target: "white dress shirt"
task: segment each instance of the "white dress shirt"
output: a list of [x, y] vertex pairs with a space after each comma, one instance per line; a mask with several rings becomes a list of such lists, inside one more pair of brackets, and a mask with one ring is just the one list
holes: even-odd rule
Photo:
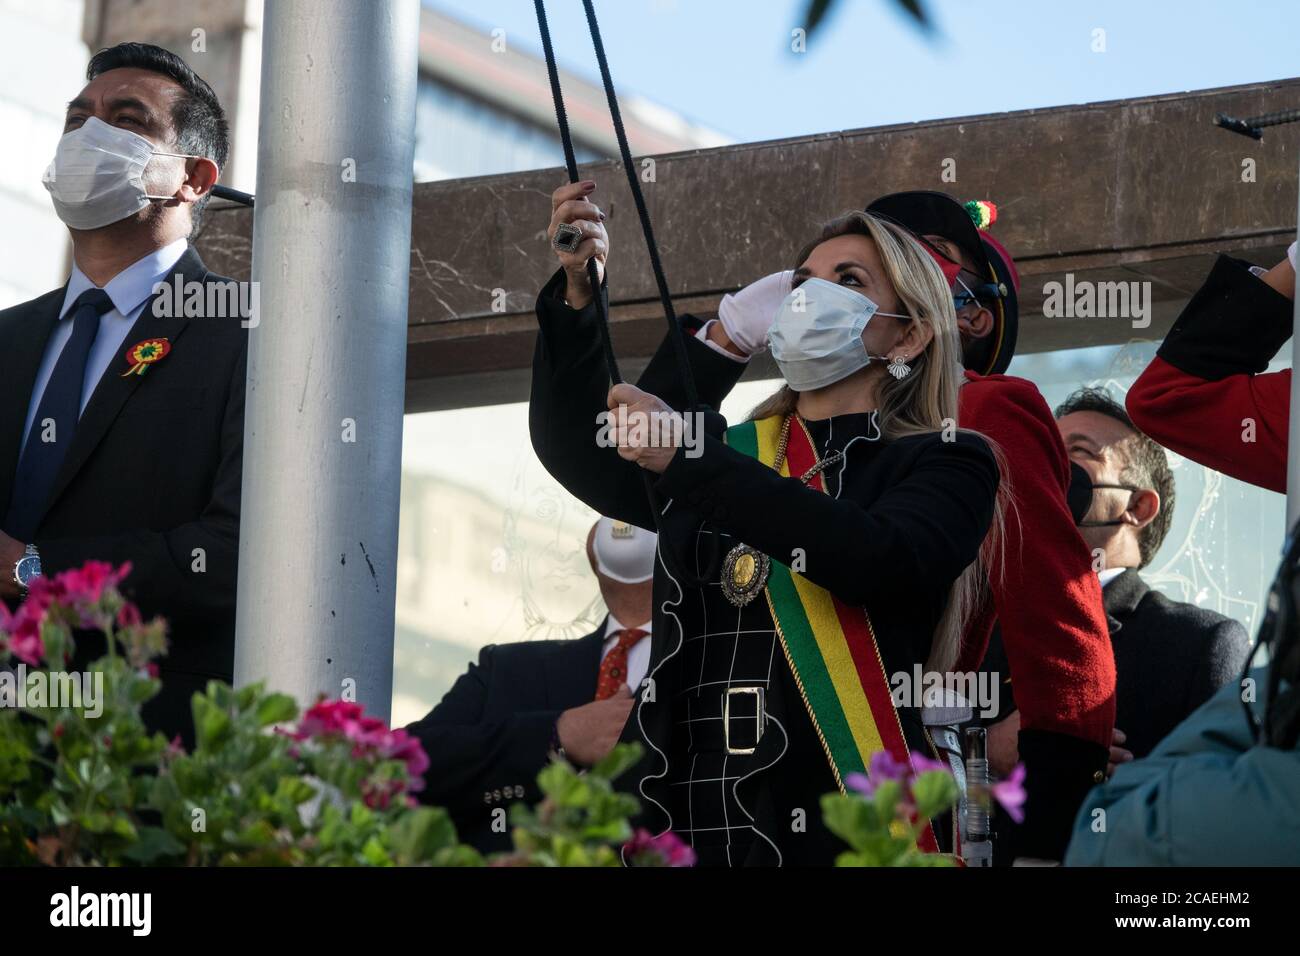
[[[626, 682], [631, 692], [636, 693], [648, 670], [651, 647], [649, 636], [652, 624], [648, 621], [638, 627], [645, 632], [647, 636], [641, 639], [629, 649], [627, 657]], [[606, 639], [602, 648], [601, 661], [617, 643], [616, 632], [624, 630], [625, 626], [609, 613], [605, 631]]]
[[[122, 358], [128, 334], [149, 298], [156, 283], [165, 279], [189, 245], [183, 237], [143, 257], [113, 277], [102, 289], [112, 301], [114, 308], [100, 316], [98, 331], [88, 356], [79, 409], [84, 411], [100, 379], [116, 359]], [[58, 359], [73, 332], [72, 307], [82, 293], [96, 286], [74, 263], [60, 313], [60, 318], [48, 340], [29, 401], [21, 447], [25, 448], [42, 397]], [[123, 358], [122, 371], [127, 367]]]
[[1107, 584], [1122, 574], [1129, 569], [1123, 568], [1107, 568], [1097, 572], [1100, 585], [1104, 589]]
[[710, 348], [731, 360], [740, 363], [745, 363], [749, 362], [749, 357], [735, 354], [710, 338], [708, 333], [711, 326], [719, 320], [713, 319], [704, 323], [696, 333], [695, 337], [703, 342]]

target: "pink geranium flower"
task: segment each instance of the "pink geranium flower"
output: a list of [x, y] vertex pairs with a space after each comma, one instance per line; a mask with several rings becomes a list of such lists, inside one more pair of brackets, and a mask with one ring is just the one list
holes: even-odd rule
[[941, 761], [935, 760], [920, 754], [911, 754], [911, 760], [915, 773], [934, 772], [938, 772], [951, 773], [951, 769], [948, 764]]
[[901, 781], [910, 787], [910, 780], [917, 774], [930, 771], [950, 772], [948, 765], [919, 754], [912, 754], [909, 762], [897, 759], [885, 749], [872, 754], [866, 774], [857, 772], [846, 775], [844, 783], [847, 789], [855, 791], [867, 797], [873, 796], [878, 785], [887, 780]]
[[118, 613], [116, 621], [118, 627], [122, 629], [127, 629], [142, 625], [142, 618], [138, 608], [133, 604], [128, 602], [123, 604]]
[[624, 852], [633, 865], [655, 865], [673, 867], [691, 867], [695, 865], [696, 857], [694, 850], [670, 830], [656, 836], [644, 828], [638, 828], [634, 833], [633, 838], [624, 847]]
[[342, 739], [352, 743], [352, 756], [356, 759], [399, 760], [405, 764], [409, 780], [404, 783], [396, 781], [396, 790], [375, 791], [367, 795], [368, 804], [373, 798], [381, 806], [387, 806], [390, 799], [403, 789], [415, 792], [424, 788], [422, 775], [431, 764], [418, 739], [410, 735], [403, 729], [390, 729], [383, 720], [365, 715], [361, 706], [353, 702], [335, 700], [318, 702], [303, 715], [296, 730], [289, 734], [294, 740], [323, 739]]
[[117, 568], [106, 562], [98, 561], [88, 561], [79, 568], [65, 570], [54, 577], [53, 587], [61, 589], [64, 600], [80, 605], [94, 605], [99, 603], [107, 589], [114, 588], [130, 573], [131, 567], [130, 561]]
[[1023, 785], [1025, 777], [1025, 769], [1023, 764], [1017, 764], [1008, 778], [991, 785], [990, 790], [993, 797], [1016, 823], [1022, 822], [1024, 817], [1023, 806], [1026, 800], [1026, 792]]
[[24, 615], [21, 610], [11, 619], [9, 632], [8, 649], [13, 656], [31, 666], [40, 666], [43, 661], [45, 652], [44, 644], [40, 634], [40, 620]]

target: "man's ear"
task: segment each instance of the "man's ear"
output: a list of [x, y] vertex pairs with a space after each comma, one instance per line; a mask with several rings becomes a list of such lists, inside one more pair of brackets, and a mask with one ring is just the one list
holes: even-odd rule
[[991, 310], [981, 305], [978, 310], [968, 316], [964, 314], [967, 310], [962, 310], [957, 317], [958, 326], [963, 338], [975, 340], [985, 338], [991, 333], [993, 326], [993, 316]]
[[178, 193], [178, 198], [185, 202], [195, 202], [207, 195], [216, 184], [219, 176], [219, 169], [212, 160], [201, 157], [186, 160], [186, 177]]
[[1132, 525], [1137, 529], [1145, 528], [1159, 514], [1161, 503], [1158, 492], [1150, 489], [1144, 489], [1132, 493], [1126, 514], [1131, 518]]

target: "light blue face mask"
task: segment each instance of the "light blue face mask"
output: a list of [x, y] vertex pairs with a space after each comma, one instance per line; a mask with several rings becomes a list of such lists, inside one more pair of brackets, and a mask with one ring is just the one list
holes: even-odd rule
[[809, 278], [783, 301], [768, 335], [769, 347], [786, 381], [794, 391], [800, 392], [818, 389], [843, 379], [869, 364], [872, 359], [884, 357], [869, 355], [861, 337], [869, 321], [876, 314], [908, 319], [906, 315], [880, 312], [877, 304], [866, 296], [852, 289], [819, 278]]

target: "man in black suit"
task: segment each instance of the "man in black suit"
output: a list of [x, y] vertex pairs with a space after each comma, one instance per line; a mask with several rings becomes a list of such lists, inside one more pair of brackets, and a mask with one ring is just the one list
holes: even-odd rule
[[1117, 667], [1117, 726], [1124, 735], [1119, 761], [1147, 755], [1172, 729], [1241, 672], [1250, 641], [1240, 623], [1189, 603], [1176, 602], [1149, 588], [1138, 573], [1156, 555], [1171, 525], [1174, 502], [1174, 483], [1164, 448], [1136, 429], [1123, 407], [1103, 389], [1080, 389], [1054, 411], [1071, 460], [1089, 474], [1093, 488], [1091, 506], [1078, 527], [1096, 559]]
[[587, 554], [609, 613], [596, 630], [582, 638], [489, 645], [428, 715], [406, 729], [420, 739], [431, 762], [420, 800], [449, 809], [461, 839], [486, 853], [511, 849], [506, 807], [517, 801], [532, 803], [541, 799], [535, 777], [555, 754], [579, 766], [590, 766], [606, 756], [618, 740], [633, 705], [632, 689], [640, 686], [649, 662], [651, 601], [656, 541], [654, 533], [603, 517], [590, 529]]
[[[156, 46], [127, 42], [96, 54], [87, 66], [88, 83], [68, 106], [65, 130], [45, 180], [58, 215], [69, 227], [75, 264], [66, 286], [0, 312], [0, 595], [13, 606], [36, 574], [52, 574], [94, 560], [132, 564], [123, 588], [147, 616], [163, 615], [171, 624], [170, 650], [161, 663], [162, 692], [143, 709], [147, 726], [192, 741], [191, 695], [211, 678], [232, 679], [246, 356], [246, 288], [209, 273], [187, 241], [228, 154], [225, 114], [210, 87], [176, 56]], [[72, 667], [82, 669], [105, 649], [82, 634]]]

